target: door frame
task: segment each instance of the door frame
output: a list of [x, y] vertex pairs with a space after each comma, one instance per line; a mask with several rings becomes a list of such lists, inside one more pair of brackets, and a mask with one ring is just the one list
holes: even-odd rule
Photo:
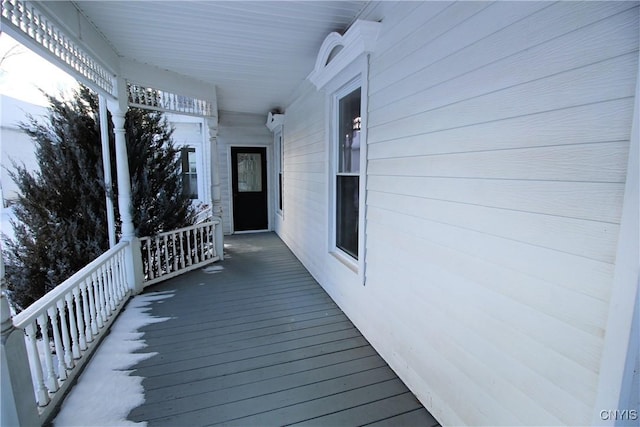
[[[255, 144], [249, 143], [247, 144], [236, 144], [228, 145], [226, 150], [227, 158], [228, 182], [229, 206], [229, 222], [231, 234], [243, 234], [264, 232], [273, 230], [273, 216], [274, 208], [273, 204], [272, 167], [272, 148], [271, 144], [263, 144], [257, 143]], [[236, 231], [234, 221], [233, 181], [232, 166], [232, 148], [238, 149], [249, 148], [266, 148], [266, 167], [267, 177], [266, 181], [267, 191], [267, 228], [262, 230], [256, 230]]]

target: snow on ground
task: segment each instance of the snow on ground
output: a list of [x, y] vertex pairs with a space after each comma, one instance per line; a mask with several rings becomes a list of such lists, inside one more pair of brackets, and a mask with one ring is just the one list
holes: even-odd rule
[[146, 325], [165, 321], [171, 319], [154, 317], [148, 314], [152, 302], [172, 297], [174, 292], [159, 292], [134, 297], [129, 303], [112, 326], [111, 331], [94, 354], [92, 359], [63, 403], [62, 408], [52, 424], [57, 427], [68, 426], [146, 426], [146, 423], [134, 423], [126, 419], [128, 412], [144, 403], [144, 392], [142, 384], [142, 377], [132, 376], [130, 368], [139, 362], [151, 357], [157, 353], [133, 353], [146, 347], [143, 337], [144, 333], [137, 331]]
[[202, 269], [203, 272], [209, 274], [215, 274], [220, 272], [225, 268], [221, 266], [210, 266]]

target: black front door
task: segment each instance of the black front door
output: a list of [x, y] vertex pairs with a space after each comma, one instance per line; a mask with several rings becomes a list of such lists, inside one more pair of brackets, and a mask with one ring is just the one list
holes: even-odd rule
[[234, 231], [263, 230], [268, 229], [268, 214], [266, 148], [262, 147], [231, 147], [233, 210]]

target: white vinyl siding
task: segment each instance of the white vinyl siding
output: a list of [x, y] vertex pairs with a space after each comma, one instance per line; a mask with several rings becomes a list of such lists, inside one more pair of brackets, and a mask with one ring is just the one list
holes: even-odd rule
[[[421, 354], [443, 354], [441, 362], [421, 363], [418, 357], [404, 359], [428, 385], [426, 390], [447, 402], [456, 399], [447, 388], [459, 377], [465, 403], [442, 423], [480, 423], [587, 424], [591, 420], [617, 242], [638, 58], [637, 5], [617, 3], [453, 4], [442, 10], [430, 26], [418, 23], [412, 38], [388, 41], [389, 48], [372, 57], [369, 106], [368, 270], [370, 287], [380, 288], [394, 282], [393, 292], [385, 297], [398, 305], [388, 320], [396, 323], [410, 314], [417, 321], [408, 325], [405, 340], [425, 342]], [[482, 392], [466, 394], [471, 384]], [[429, 307], [417, 315], [421, 300]]]
[[404, 2], [381, 5], [382, 26], [375, 54], [370, 57], [368, 112], [366, 246], [366, 286], [360, 287], [327, 259], [322, 247], [327, 171], [324, 164], [323, 100], [305, 86], [287, 110], [285, 166], [297, 171], [296, 191], [285, 195], [289, 223], [283, 230], [283, 238], [422, 402], [443, 425], [585, 425], [592, 421], [617, 247], [638, 65], [638, 2], [498, 2], [422, 3]]
[[323, 93], [317, 91], [309, 82], [305, 82], [299, 90], [295, 99], [286, 109], [283, 134], [284, 146], [284, 157], [283, 161], [285, 178], [284, 185], [284, 210], [287, 214], [280, 233], [283, 239], [304, 262], [306, 267], [316, 275], [322, 270], [323, 257], [327, 250], [327, 151], [325, 144], [325, 98]]

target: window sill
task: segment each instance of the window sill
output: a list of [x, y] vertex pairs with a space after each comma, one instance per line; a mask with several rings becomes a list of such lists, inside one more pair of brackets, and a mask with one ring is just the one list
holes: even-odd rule
[[358, 272], [358, 261], [351, 257], [345, 254], [338, 250], [334, 249], [334, 250], [330, 252], [331, 255], [348, 268], [357, 274]]

